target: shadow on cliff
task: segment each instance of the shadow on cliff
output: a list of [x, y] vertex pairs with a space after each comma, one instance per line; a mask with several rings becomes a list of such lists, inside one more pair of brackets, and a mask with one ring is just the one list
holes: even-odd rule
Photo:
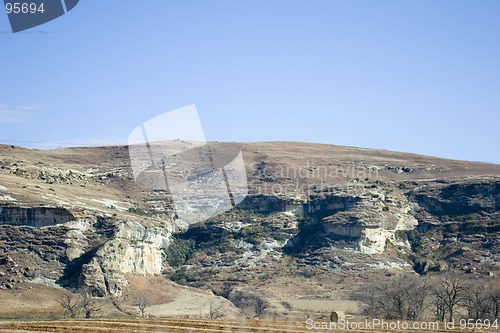
[[324, 219], [337, 213], [349, 210], [355, 205], [363, 199], [358, 197], [340, 196], [335, 196], [315, 196], [310, 198], [310, 203], [303, 205], [303, 217], [299, 224], [299, 231], [295, 236], [288, 240], [283, 249], [286, 254], [295, 255], [312, 251], [325, 247], [330, 246], [334, 243], [338, 245], [354, 243], [357, 239], [356, 237], [341, 236], [330, 233], [325, 229]]
[[83, 266], [89, 263], [95, 256], [97, 252], [102, 246], [102, 245], [91, 249], [91, 250], [83, 254], [79, 257], [72, 260], [67, 263], [64, 269], [63, 274], [56, 282], [59, 285], [65, 288], [76, 289], [79, 287], [79, 280], [81, 276], [82, 272]]

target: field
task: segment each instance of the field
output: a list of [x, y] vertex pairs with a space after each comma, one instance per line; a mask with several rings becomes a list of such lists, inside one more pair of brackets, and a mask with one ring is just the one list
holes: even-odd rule
[[160, 332], [164, 333], [191, 332], [298, 332], [306, 332], [305, 325], [303, 322], [291, 321], [268, 321], [264, 320], [244, 321], [239, 322], [235, 321], [178, 319], [116, 319], [111, 320], [87, 320], [65, 321], [19, 322], [0, 323], [0, 332], [11, 333], [54, 332], [71, 332], [75, 333], [94, 332], [104, 332], [108, 333], [117, 332]]
[[[154, 332], [169, 333], [202, 332], [223, 332], [227, 333], [234, 332], [248, 333], [271, 332], [297, 333], [314, 332], [336, 332], [340, 331], [347, 332], [404, 332], [408, 331], [419, 332], [464, 332], [458, 326], [453, 329], [446, 329], [442, 327], [435, 329], [404, 330], [398, 329], [354, 329], [344, 330], [324, 329], [314, 329], [308, 326], [306, 321], [290, 320], [244, 320], [240, 321], [187, 319], [163, 318], [165, 319], [110, 319], [88, 320], [60, 321], [18, 322], [6, 322], [0, 323], [0, 332], [6, 333], [67, 332], [77, 333], [98, 332], [115, 333], [132, 332]], [[483, 329], [464, 330], [470, 332], [499, 332], [499, 329]]]

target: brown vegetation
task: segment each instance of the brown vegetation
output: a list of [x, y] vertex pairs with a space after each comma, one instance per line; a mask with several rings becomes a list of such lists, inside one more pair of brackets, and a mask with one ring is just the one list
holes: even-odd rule
[[441, 321], [447, 320], [451, 322], [455, 318], [460, 316], [472, 319], [488, 319], [493, 320], [499, 318], [499, 304], [500, 286], [495, 281], [472, 281], [467, 275], [451, 273], [432, 277], [421, 277], [414, 275], [403, 275], [390, 278], [380, 283], [362, 287], [358, 293], [358, 298], [366, 303], [366, 314], [372, 317], [389, 319], [414, 320], [421, 320], [425, 318], [432, 318]]

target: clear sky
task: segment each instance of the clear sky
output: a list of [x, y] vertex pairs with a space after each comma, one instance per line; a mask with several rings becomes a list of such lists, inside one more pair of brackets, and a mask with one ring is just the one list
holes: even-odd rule
[[43, 148], [58, 146], [126, 143], [128, 135], [135, 127], [153, 117], [182, 106], [196, 104], [208, 141], [304, 141], [395, 150], [450, 158], [500, 163], [500, 0], [465, 1], [455, 0], [426, 1], [244, 0], [179, 1], [159, 0], [81, 0], [79, 5], [62, 17], [26, 32], [12, 34], [6, 13], [0, 11], [0, 142]]

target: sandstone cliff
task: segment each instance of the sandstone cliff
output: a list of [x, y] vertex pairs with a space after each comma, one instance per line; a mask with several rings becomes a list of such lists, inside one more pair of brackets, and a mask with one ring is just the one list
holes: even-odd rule
[[[356, 148], [294, 143], [262, 143], [258, 144], [241, 144], [249, 183], [249, 195], [236, 208], [187, 229], [176, 221], [174, 209], [168, 189], [140, 187], [135, 181], [129, 164], [127, 147], [78, 148], [49, 151], [35, 151], [9, 146], [0, 146], [0, 289], [23, 289], [34, 283], [83, 290], [97, 296], [120, 296], [129, 284], [129, 276], [163, 276], [179, 283], [210, 289], [224, 297], [252, 290], [279, 298], [288, 293], [297, 293], [286, 288], [299, 283], [303, 293], [330, 297], [346, 279], [358, 280], [395, 270], [413, 271], [422, 274], [450, 270], [462, 271], [481, 276], [496, 276], [500, 270], [499, 226], [500, 165], [454, 161], [422, 156]], [[190, 176], [185, 169], [178, 174]]]

